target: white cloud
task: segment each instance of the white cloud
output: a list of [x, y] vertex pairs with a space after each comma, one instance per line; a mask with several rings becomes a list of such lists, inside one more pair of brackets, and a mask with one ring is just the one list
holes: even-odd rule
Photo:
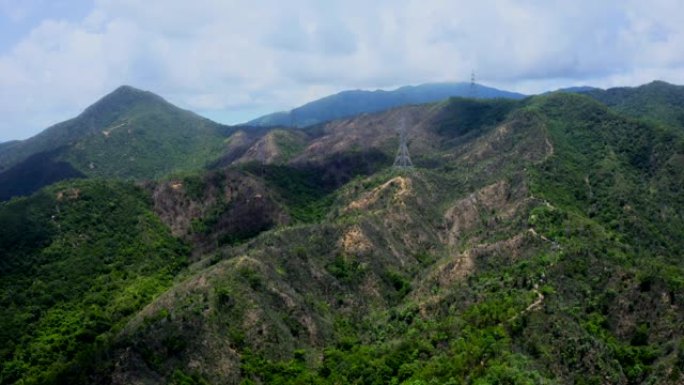
[[[561, 86], [588, 84], [601, 86], [634, 85], [658, 78], [684, 84], [684, 8], [679, 0], [630, 1], [586, 1], [483, 0], [478, 2], [446, 0], [357, 1], [271, 0], [240, 1], [208, 0], [183, 1], [179, 0], [97, 0], [84, 18], [46, 17], [0, 56], [0, 140], [29, 137], [49, 125], [72, 116], [120, 84], [128, 84], [159, 93], [180, 106], [213, 116], [244, 116], [244, 112], [293, 107], [309, 100], [343, 89], [389, 87], [433, 81], [465, 81], [474, 69], [482, 82], [524, 92], [536, 92]], [[7, 8], [7, 2], [0, 2], [5, 13], [20, 15], [32, 7]]]

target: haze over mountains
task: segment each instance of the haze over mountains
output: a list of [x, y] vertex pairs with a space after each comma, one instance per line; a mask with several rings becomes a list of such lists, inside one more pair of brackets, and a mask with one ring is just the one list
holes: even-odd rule
[[[680, 384], [684, 378], [684, 121], [681, 117], [684, 87], [655, 82], [634, 88], [600, 90], [583, 88], [522, 98], [477, 99], [458, 97], [422, 104], [411, 103], [302, 127], [223, 126], [173, 106], [157, 95], [124, 86], [96, 102], [76, 118], [60, 123], [25, 141], [0, 144], [0, 187], [8, 200], [0, 206], [0, 384], [348, 384], [496, 384]], [[400, 121], [408, 126], [409, 148], [415, 167], [407, 170], [392, 169]]]

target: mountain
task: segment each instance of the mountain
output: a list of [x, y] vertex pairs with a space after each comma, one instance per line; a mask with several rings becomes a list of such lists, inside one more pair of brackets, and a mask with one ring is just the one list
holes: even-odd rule
[[605, 90], [596, 89], [582, 92], [592, 97], [611, 107], [620, 113], [652, 121], [684, 128], [684, 86], [673, 85], [662, 81], [656, 81], [637, 87], [622, 87]]
[[254, 126], [278, 126], [303, 127], [323, 122], [365, 113], [377, 112], [404, 105], [430, 103], [456, 96], [464, 97], [521, 99], [526, 96], [521, 94], [497, 89], [477, 84], [473, 88], [470, 83], [435, 83], [415, 86], [406, 86], [390, 91], [379, 90], [373, 91], [356, 90], [352, 91], [345, 91], [311, 102], [287, 112], [278, 112], [255, 119], [246, 124]]
[[230, 129], [190, 112], [178, 108], [153, 93], [126, 86], [122, 86], [101, 99], [74, 118], [50, 127], [32, 138], [0, 147], [0, 180], [4, 181], [0, 188], [0, 200], [32, 192], [42, 186], [63, 178], [77, 176], [138, 179], [159, 177], [170, 173], [201, 168], [219, 156], [223, 150], [223, 140]]
[[[0, 251], [0, 307], [0, 361], [0, 384], [241, 384], [442, 383], [469, 384], [680, 384], [684, 378], [684, 136], [679, 127], [626, 115], [583, 94], [553, 93], [520, 100], [479, 100], [458, 98], [351, 117], [299, 130], [236, 131], [227, 139], [227, 151], [210, 169], [139, 183], [93, 179], [64, 181], [0, 206]], [[407, 126], [408, 146], [416, 168], [405, 170], [392, 168], [400, 123]]]

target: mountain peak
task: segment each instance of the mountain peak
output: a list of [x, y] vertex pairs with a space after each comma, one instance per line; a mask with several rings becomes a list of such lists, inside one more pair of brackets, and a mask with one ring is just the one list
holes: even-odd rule
[[150, 91], [145, 91], [134, 87], [129, 85], [122, 85], [118, 87], [113, 91], [109, 94], [122, 94], [139, 93], [143, 93], [148, 92]]
[[646, 84], [646, 86], [657, 85], [674, 85], [672, 84], [662, 80], [654, 80], [651, 82]]
[[109, 119], [113, 116], [122, 114], [136, 107], [155, 105], [171, 105], [161, 97], [151, 92], [138, 89], [128, 85], [122, 85], [103, 97], [93, 104], [85, 109], [80, 116], [87, 119], [93, 119], [98, 120], [102, 118]]
[[[141, 90], [124, 84], [102, 97], [76, 117], [52, 126], [37, 135], [22, 142], [0, 145], [0, 173], [15, 167], [24, 167], [19, 169], [24, 175], [35, 169], [34, 165], [48, 162], [42, 158], [30, 157], [35, 154], [45, 153], [49, 161], [62, 157], [71, 159], [69, 165], [82, 174], [89, 176], [151, 178], [173, 169], [192, 169], [202, 167], [205, 161], [221, 150], [222, 132], [219, 125], [188, 111], [178, 108], [152, 92]], [[155, 148], [158, 143], [169, 144], [163, 149]], [[33, 191], [34, 185], [22, 193]]]
[[106, 101], [138, 102], [147, 100], [152, 101], [165, 101], [162, 97], [149, 91], [142, 90], [129, 85], [122, 85], [103, 97], [93, 105], [97, 105], [101, 102]]
[[675, 88], [679, 87], [679, 86], [660, 80], [655, 80], [651, 82], [646, 84], [645, 84], [637, 88], [656, 89], [662, 89]]

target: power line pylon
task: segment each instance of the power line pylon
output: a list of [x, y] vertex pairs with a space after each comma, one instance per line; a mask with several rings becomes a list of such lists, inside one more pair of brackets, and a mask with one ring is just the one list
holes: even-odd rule
[[476, 82], [475, 73], [473, 70], [471, 73], [470, 86], [469, 93], [469, 97], [474, 99], [477, 98], [477, 87]]
[[399, 169], [408, 169], [414, 167], [410, 157], [408, 150], [407, 144], [407, 140], [406, 123], [403, 117], [398, 128], [400, 138], [399, 145], [396, 156], [394, 162], [393, 167]]

